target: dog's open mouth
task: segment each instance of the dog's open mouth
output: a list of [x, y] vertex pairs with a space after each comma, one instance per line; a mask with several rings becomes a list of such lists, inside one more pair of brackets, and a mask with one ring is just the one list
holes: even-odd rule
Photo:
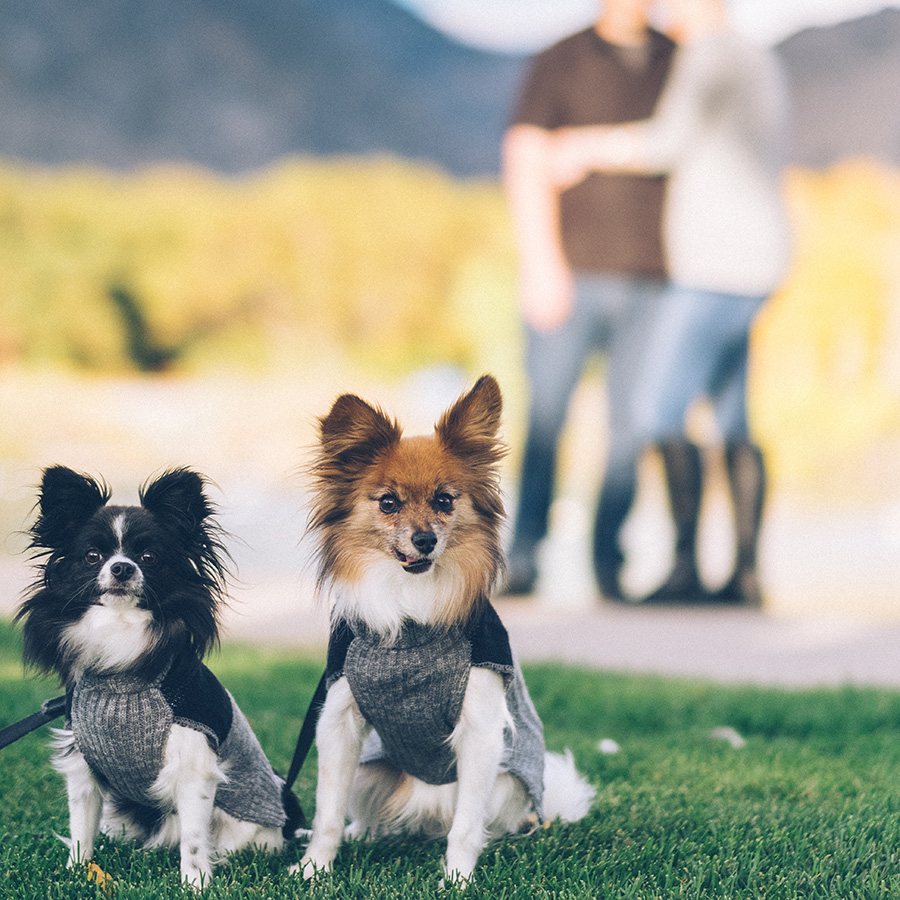
[[433, 560], [427, 557], [412, 559], [396, 549], [395, 554], [406, 572], [416, 574], [426, 572], [431, 568]]

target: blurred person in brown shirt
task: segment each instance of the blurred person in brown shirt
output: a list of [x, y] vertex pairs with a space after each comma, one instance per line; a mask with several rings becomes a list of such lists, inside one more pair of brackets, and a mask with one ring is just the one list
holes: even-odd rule
[[674, 42], [648, 25], [649, 0], [604, 0], [595, 25], [562, 40], [533, 58], [503, 143], [503, 176], [514, 225], [519, 262], [519, 299], [526, 332], [526, 366], [530, 389], [529, 415], [506, 593], [531, 593], [537, 581], [537, 548], [547, 532], [556, 474], [558, 444], [570, 399], [592, 354], [605, 353], [609, 443], [594, 528], [592, 558], [599, 589], [609, 600], [622, 598], [619, 574], [623, 560], [618, 534], [634, 499], [639, 448], [628, 431], [637, 370], [642, 364], [644, 343], [667, 283], [660, 231], [665, 182], [661, 175], [592, 173], [573, 186], [562, 189], [554, 178], [551, 156], [557, 131], [581, 126], [622, 124], [650, 116], [667, 78]]

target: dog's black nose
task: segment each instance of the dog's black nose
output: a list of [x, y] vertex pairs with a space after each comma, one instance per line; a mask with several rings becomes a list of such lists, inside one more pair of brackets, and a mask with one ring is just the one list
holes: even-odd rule
[[431, 553], [435, 547], [437, 542], [437, 538], [433, 531], [416, 531], [411, 538], [411, 542], [418, 551], [424, 555]]
[[118, 561], [110, 566], [110, 570], [115, 579], [122, 582], [128, 581], [134, 574], [136, 570], [136, 566], [130, 562]]

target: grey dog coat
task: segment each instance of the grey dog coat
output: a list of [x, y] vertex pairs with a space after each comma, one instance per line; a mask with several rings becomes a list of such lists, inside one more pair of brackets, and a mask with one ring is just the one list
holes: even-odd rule
[[75, 744], [105, 791], [114, 801], [126, 801], [155, 811], [160, 805], [150, 790], [162, 768], [166, 744], [175, 723], [203, 733], [227, 779], [217, 787], [215, 806], [238, 819], [269, 827], [282, 827], [287, 820], [282, 799], [282, 781], [273, 771], [251, 728], [232, 697], [210, 671], [194, 656], [186, 653], [176, 658], [162, 674], [150, 679], [128, 674], [85, 673], [67, 694], [67, 726], [73, 733]]
[[406, 621], [398, 639], [389, 643], [363, 625], [339, 619], [333, 623], [329, 643], [327, 671], [328, 686], [344, 675], [362, 714], [373, 729], [363, 747], [361, 764], [387, 761], [428, 784], [444, 784], [456, 781], [455, 757], [448, 742], [458, 722], [471, 667], [483, 667], [498, 672], [504, 679], [507, 705], [515, 727], [505, 731], [502, 767], [521, 780], [537, 814], [542, 817], [543, 795], [544, 747], [542, 726], [526, 688], [520, 667], [511, 652], [507, 632], [493, 607], [486, 600], [470, 623], [444, 630]]

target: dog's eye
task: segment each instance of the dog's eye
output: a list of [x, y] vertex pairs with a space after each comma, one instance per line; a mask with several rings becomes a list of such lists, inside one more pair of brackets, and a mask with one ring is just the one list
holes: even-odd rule
[[156, 563], [158, 558], [157, 554], [153, 551], [147, 550], [140, 555], [139, 560], [142, 565], [150, 566]]
[[447, 493], [440, 493], [435, 496], [433, 503], [433, 508], [438, 512], [445, 513], [449, 513], [453, 511], [454, 507], [455, 498], [451, 495]]
[[396, 512], [400, 509], [400, 501], [395, 495], [388, 494], [381, 497], [378, 502], [379, 504], [379, 508], [382, 513], [389, 514]]
[[84, 559], [88, 566], [96, 566], [101, 562], [103, 558], [101, 553], [97, 550], [92, 548], [85, 553]]

